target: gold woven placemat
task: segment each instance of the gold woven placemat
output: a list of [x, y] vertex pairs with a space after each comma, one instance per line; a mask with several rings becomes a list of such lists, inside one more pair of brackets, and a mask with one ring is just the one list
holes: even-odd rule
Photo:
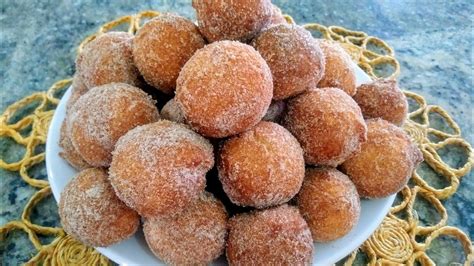
[[[426, 252], [433, 240], [443, 235], [455, 237], [462, 244], [465, 254], [465, 265], [470, 265], [474, 259], [472, 243], [467, 235], [456, 227], [447, 226], [447, 211], [440, 200], [448, 198], [456, 193], [461, 177], [469, 172], [474, 161], [474, 155], [469, 143], [462, 138], [460, 128], [443, 108], [433, 105], [428, 105], [422, 96], [406, 90], [405, 95], [415, 103], [414, 111], [409, 113], [409, 118], [404, 128], [422, 150], [425, 161], [435, 172], [449, 181], [449, 185], [443, 188], [436, 188], [430, 185], [421, 174], [415, 172], [412, 178], [412, 184], [405, 187], [399, 194], [401, 202], [391, 208], [389, 213], [375, 233], [357, 250], [344, 260], [346, 265], [351, 265], [359, 253], [366, 253], [369, 265], [402, 264], [410, 264], [435, 265]], [[70, 85], [72, 79], [65, 79], [57, 82], [45, 92], [37, 92], [9, 106], [0, 117], [0, 137], [8, 137], [26, 148], [23, 158], [16, 162], [7, 163], [0, 157], [0, 168], [18, 172], [21, 178], [31, 186], [39, 189], [30, 199], [24, 208], [20, 220], [11, 221], [0, 227], [0, 240], [4, 241], [8, 233], [13, 230], [21, 230], [27, 233], [30, 241], [37, 250], [37, 254], [28, 261], [26, 265], [107, 265], [111, 262], [92, 248], [83, 245], [66, 234], [60, 227], [45, 227], [31, 222], [30, 214], [35, 205], [52, 193], [47, 181], [35, 179], [29, 176], [28, 169], [44, 160], [45, 156], [44, 152], [36, 154], [35, 147], [45, 144], [48, 128], [54, 112], [54, 107], [60, 102], [56, 95]], [[366, 73], [373, 78], [385, 77], [396, 78], [401, 70], [392, 48], [382, 40], [359, 31], [353, 31], [337, 26], [326, 27], [319, 24], [312, 23], [302, 25], [314, 34], [326, 39], [331, 39], [341, 43], [351, 56]], [[146, 19], [159, 15], [158, 11], [144, 11], [134, 15], [125, 16], [109, 22], [100, 27], [98, 32], [86, 38], [78, 47], [79, 51], [99, 34], [126, 26], [128, 32], [135, 33]], [[413, 207], [417, 196], [421, 196], [439, 212], [441, 219], [437, 224], [430, 226], [422, 226]], [[464, 149], [467, 159], [463, 166], [455, 168], [443, 160], [437, 151], [456, 145]], [[16, 113], [35, 101], [40, 102], [33, 112], [14, 123], [8, 122]], [[435, 113], [442, 117], [450, 130], [445, 131], [431, 127], [429, 116]], [[37, 235], [51, 235], [56, 237], [51, 243], [43, 246]], [[30, 132], [25, 136], [20, 133], [30, 127]], [[294, 23], [293, 19], [286, 15], [287, 23]], [[400, 219], [400, 212], [405, 212], [406, 216]], [[423, 236], [424, 240], [420, 242], [418, 236]], [[433, 141], [433, 135], [438, 141]]]

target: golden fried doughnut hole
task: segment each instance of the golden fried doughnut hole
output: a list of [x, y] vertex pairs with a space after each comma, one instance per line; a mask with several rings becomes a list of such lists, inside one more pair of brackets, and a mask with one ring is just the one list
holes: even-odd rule
[[163, 107], [160, 113], [160, 114], [163, 119], [167, 119], [167, 120], [179, 123], [185, 123], [185, 120], [184, 115], [174, 98], [173, 98], [167, 102]]
[[70, 139], [69, 135], [67, 131], [68, 125], [67, 118], [61, 123], [59, 142], [59, 146], [63, 149], [59, 154], [62, 158], [66, 160], [69, 164], [77, 170], [83, 170], [91, 167], [81, 156], [76, 150], [73, 145]]
[[283, 127], [275, 123], [262, 121], [253, 128], [239, 135], [229, 139], [224, 143], [220, 151], [218, 168], [219, 172], [219, 178], [227, 195], [233, 203], [242, 206], [249, 206], [261, 208], [278, 205], [287, 202], [297, 194], [303, 181], [305, 169], [303, 151], [297, 140]]
[[87, 245], [97, 247], [105, 247], [119, 242], [128, 238], [134, 234], [138, 228], [139, 224], [139, 217], [137, 213], [128, 207], [121, 201], [116, 196], [113, 189], [108, 181], [108, 177], [104, 169], [90, 168], [82, 171], [68, 183], [62, 192], [59, 202], [59, 214], [62, 226], [66, 232], [81, 242]]
[[280, 24], [269, 28], [261, 33], [252, 41], [252, 45], [259, 52], [269, 65], [273, 78], [274, 85], [273, 100], [282, 100], [296, 95], [306, 90], [310, 87], [315, 87], [321, 79], [324, 72], [324, 57], [317, 41], [312, 37], [311, 33], [300, 26], [287, 24]]
[[301, 190], [297, 197], [298, 206], [301, 213], [308, 224], [315, 242], [328, 242], [342, 237], [348, 233], [357, 223], [360, 215], [360, 200], [356, 188], [349, 178], [349, 177], [334, 168], [323, 167], [325, 168], [313, 168], [307, 169], [304, 182]]
[[364, 116], [366, 119], [373, 118], [381, 118], [398, 126], [402, 126], [407, 117], [408, 109], [408, 103], [404, 94], [400, 89], [395, 80], [384, 79], [380, 79], [369, 83], [360, 85], [357, 90], [357, 94], [353, 97], [360, 107]]
[[241, 0], [237, 1], [231, 0], [193, 0], [192, 5], [196, 11], [199, 28], [201, 32], [209, 42], [224, 40], [236, 40], [244, 42], [251, 40], [259, 32], [270, 23], [270, 19], [273, 14], [271, 0]]
[[184, 65], [198, 49], [204, 47], [205, 41], [201, 35], [196, 25], [191, 21], [183, 17], [172, 14], [162, 14], [149, 21], [141, 28], [138, 31], [133, 42], [133, 58], [137, 67], [147, 83], [167, 94], [173, 93], [176, 85], [176, 80], [181, 69]]
[[133, 35], [125, 32], [108, 32], [100, 35], [86, 45], [82, 51], [78, 56], [76, 60], [76, 65], [77, 73], [81, 75], [83, 83], [89, 88], [94, 87], [114, 82], [126, 83], [132, 85], [137, 86], [141, 83], [138, 69], [134, 65], [132, 54], [132, 45]]
[[229, 230], [229, 235], [226, 250], [227, 259], [230, 265], [310, 265], [312, 261], [313, 241], [310, 230], [307, 224], [296, 207], [290, 206], [285, 204], [278, 207], [236, 215], [230, 219], [228, 224]]
[[117, 140], [131, 129], [139, 125], [147, 124], [158, 120], [159, 114], [152, 98], [138, 88], [122, 83], [111, 83], [101, 86], [92, 88], [75, 103], [68, 117], [68, 129], [72, 144], [77, 151], [86, 162], [91, 165], [97, 167], [104, 167], [109, 165], [111, 160], [111, 153]]
[[164, 217], [175, 213], [183, 209], [198, 198], [205, 188], [205, 175], [214, 165], [213, 147], [208, 141], [184, 125], [165, 120], [161, 120], [155, 123], [137, 127], [126, 134], [117, 142], [109, 171], [110, 175], [110, 180], [118, 196], [129, 206], [134, 209], [141, 215], [147, 217], [157, 216]]
[[338, 43], [334, 41], [324, 40], [320, 40], [319, 43], [323, 53], [325, 57], [325, 70], [324, 74], [322, 78], [318, 84], [318, 87], [322, 88], [329, 87], [336, 87], [341, 89], [351, 96], [353, 96], [356, 92], [356, 76], [351, 57]]
[[145, 220], [143, 230], [148, 245], [155, 255], [169, 265], [207, 265], [224, 253], [227, 231], [227, 214], [223, 204], [209, 193], [204, 192], [199, 199], [184, 210], [168, 218], [159, 218], [153, 217]]
[[406, 184], [419, 163], [423, 162], [423, 157], [421, 152], [406, 133], [398, 127], [382, 119], [371, 119], [367, 120], [368, 134], [367, 142], [362, 144], [361, 152], [353, 156], [343, 163], [341, 168], [351, 179], [357, 188], [359, 195], [366, 198], [381, 198], [396, 193], [402, 189]]
[[304, 151], [306, 164], [317, 165], [325, 165], [335, 167], [343, 162], [352, 155], [360, 150], [360, 146], [366, 139], [366, 133], [367, 129], [360, 110], [356, 103], [351, 97], [341, 90], [336, 88], [326, 88], [322, 89], [311, 89], [289, 101], [287, 105], [287, 112], [283, 119], [284, 126], [298, 139]]
[[273, 87], [270, 69], [258, 52], [248, 45], [232, 41], [221, 41], [210, 44], [196, 52], [192, 58], [184, 66], [177, 80], [176, 100], [188, 123], [198, 132], [209, 137], [220, 138], [238, 134], [256, 125], [265, 114], [271, 102]]

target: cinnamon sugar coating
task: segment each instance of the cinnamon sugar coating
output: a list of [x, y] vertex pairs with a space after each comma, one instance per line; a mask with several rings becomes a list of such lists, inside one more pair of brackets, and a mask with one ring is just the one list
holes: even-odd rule
[[367, 121], [368, 133], [367, 142], [363, 143], [361, 148], [361, 152], [353, 156], [343, 163], [341, 168], [351, 179], [357, 188], [359, 195], [366, 198], [381, 198], [396, 193], [401, 190], [408, 181], [416, 167], [423, 161], [423, 155], [416, 145], [412, 142], [409, 136], [400, 128], [382, 119], [371, 119]]
[[312, 89], [290, 100], [287, 105], [287, 111], [283, 119], [283, 124], [299, 141], [304, 151], [305, 159], [306, 163], [312, 165], [323, 165], [335, 167], [360, 150], [361, 145], [367, 138], [367, 129], [359, 107], [351, 97], [341, 90], [337, 88], [326, 88], [322, 89]]
[[311, 168], [307, 169], [302, 188], [297, 197], [297, 201], [299, 209], [311, 230], [314, 241], [319, 242], [328, 242], [342, 237], [348, 233], [357, 223], [359, 219], [361, 209], [359, 196], [355, 187], [349, 177], [334, 168], [325, 167], [321, 168]]
[[125, 32], [108, 32], [100, 35], [86, 45], [82, 51], [78, 56], [76, 60], [76, 67], [77, 73], [82, 76], [82, 80], [87, 87], [90, 88], [114, 82], [126, 83], [131, 85], [138, 86], [141, 84], [140, 76], [138, 70], [134, 65], [132, 53], [132, 45], [133, 35]]
[[218, 167], [220, 180], [226, 193], [232, 202], [241, 206], [249, 206], [261, 208], [278, 205], [287, 202], [297, 194], [303, 181], [305, 168], [303, 151], [295, 138], [283, 127], [275, 123], [262, 121], [250, 130], [227, 140], [220, 149]]
[[184, 125], [165, 120], [160, 120], [154, 123], [137, 127], [127, 133], [117, 142], [109, 171], [110, 175], [110, 180], [118, 196], [129, 206], [145, 217], [158, 216], [162, 217], [174, 214], [182, 210], [197, 199], [204, 190], [205, 186], [205, 175], [214, 165], [213, 147], [209, 141], [194, 132]]
[[196, 52], [183, 68], [177, 80], [177, 87], [175, 100], [182, 111], [188, 123], [198, 132], [206, 137], [220, 138], [238, 134], [256, 125], [265, 114], [271, 102], [273, 87], [271, 73], [269, 67], [257, 51], [248, 45], [233, 41], [221, 41], [210, 44]]
[[119, 242], [128, 238], [134, 234], [138, 228], [139, 224], [139, 217], [137, 213], [125, 205], [115, 194], [113, 189], [108, 181], [108, 177], [105, 170], [97, 168], [90, 168], [82, 171], [68, 183], [62, 192], [59, 202], [59, 214], [62, 226], [66, 232], [78, 240], [87, 245], [97, 247], [105, 247]]

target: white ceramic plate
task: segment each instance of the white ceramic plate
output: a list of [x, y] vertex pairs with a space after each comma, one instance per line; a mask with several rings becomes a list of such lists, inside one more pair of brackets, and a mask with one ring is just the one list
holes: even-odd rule
[[[388, 212], [394, 200], [395, 194], [386, 198], [371, 200], [361, 200], [361, 213], [359, 222], [351, 232], [343, 238], [324, 244], [316, 243], [313, 258], [313, 265], [330, 265], [343, 258], [361, 245], [374, 232]], [[58, 201], [61, 193], [68, 181], [73, 178], [77, 171], [58, 155], [60, 151], [59, 142], [59, 133], [61, 124], [65, 116], [65, 111], [66, 103], [72, 91], [68, 89], [59, 104], [52, 120], [48, 134], [46, 146], [46, 164], [48, 177], [54, 197]], [[122, 242], [106, 248], [97, 248], [98, 251], [117, 263], [124, 265], [150, 265], [163, 264], [160, 260], [155, 257], [148, 248], [140, 228], [139, 232], [129, 239]], [[370, 81], [370, 79], [359, 67], [354, 64], [358, 85]], [[216, 263], [220, 264], [225, 262], [221, 259]]]

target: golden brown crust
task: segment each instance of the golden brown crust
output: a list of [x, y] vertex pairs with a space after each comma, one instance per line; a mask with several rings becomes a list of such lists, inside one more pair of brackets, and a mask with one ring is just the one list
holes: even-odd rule
[[81, 156], [76, 150], [73, 145], [70, 139], [69, 135], [67, 131], [67, 118], [61, 123], [60, 133], [59, 146], [63, 149], [59, 154], [62, 158], [66, 160], [69, 164], [77, 170], [83, 170], [91, 167]]
[[321, 242], [328, 242], [342, 237], [348, 233], [357, 223], [360, 215], [360, 200], [356, 188], [349, 178], [349, 177], [334, 168], [325, 168], [313, 168], [307, 169], [302, 188], [297, 197], [297, 201], [300, 211], [310, 228], [314, 241]]
[[162, 219], [154, 217], [145, 220], [143, 229], [147, 243], [150, 248], [155, 255], [169, 265], [207, 265], [224, 253], [227, 230], [227, 214], [223, 204], [209, 193], [204, 192], [197, 201], [193, 203], [183, 211], [171, 217]]
[[312, 261], [313, 242], [310, 231], [306, 223], [296, 207], [285, 205], [274, 208], [242, 214], [235, 216], [229, 220], [229, 237], [227, 243], [226, 251], [227, 259], [230, 265], [310, 265]]
[[241, 0], [237, 1], [227, 0], [193, 0], [192, 5], [196, 11], [199, 28], [201, 32], [209, 42], [213, 42], [223, 40], [236, 40], [245, 42], [251, 40], [260, 30], [269, 25], [272, 14], [272, 5], [270, 0]]
[[356, 95], [354, 95], [354, 99], [360, 107], [364, 116], [366, 119], [375, 118], [381, 118], [398, 126], [402, 126], [407, 117], [408, 109], [408, 103], [404, 94], [398, 86], [396, 80], [380, 79], [369, 83], [360, 85]]
[[238, 134], [256, 125], [265, 114], [271, 102], [273, 87], [270, 70], [261, 56], [251, 46], [233, 41], [221, 41], [210, 44], [196, 52], [183, 68], [177, 80], [176, 101], [186, 117], [186, 121], [197, 131], [205, 136], [219, 138]]
[[325, 57], [325, 70], [324, 74], [322, 78], [319, 82], [317, 86], [321, 88], [330, 87], [336, 87], [341, 89], [351, 96], [353, 96], [356, 92], [356, 78], [351, 57], [337, 42], [326, 40], [320, 40], [319, 44], [323, 53]]
[[271, 70], [274, 84], [273, 100], [282, 100], [296, 95], [306, 90], [311, 86], [315, 87], [322, 77], [324, 70], [324, 56], [318, 44], [308, 31], [298, 25], [280, 24], [269, 28], [258, 35], [251, 43], [267, 62]]
[[261, 208], [278, 205], [287, 202], [297, 194], [303, 181], [305, 168], [303, 151], [295, 138], [284, 128], [276, 123], [268, 122], [261, 122], [252, 129], [227, 140], [220, 150], [218, 167], [220, 180], [226, 193], [232, 202], [241, 206], [249, 206]]
[[111, 160], [111, 153], [117, 140], [123, 135], [131, 129], [139, 125], [147, 124], [155, 121], [159, 118], [159, 114], [152, 98], [138, 88], [122, 83], [112, 83], [101, 86], [92, 88], [75, 103], [68, 117], [68, 129], [72, 143], [75, 149], [88, 164], [97, 167], [104, 167], [109, 165]]
[[172, 94], [176, 86], [176, 80], [182, 67], [197, 50], [205, 46], [205, 41], [201, 35], [196, 25], [191, 21], [178, 15], [170, 14], [162, 14], [147, 22], [143, 27], [139, 29], [133, 41], [133, 58], [137, 67], [147, 83], [168, 94]]
[[360, 110], [356, 103], [351, 97], [341, 90], [336, 88], [325, 88], [323, 89], [312, 89], [290, 100], [287, 105], [287, 112], [283, 119], [283, 124], [299, 141], [304, 151], [305, 159], [306, 163], [312, 165], [326, 165], [335, 167], [343, 162], [353, 154], [360, 150], [360, 146], [366, 139], [366, 126]]
[[78, 56], [76, 60], [76, 68], [84, 83], [89, 88], [94, 87], [114, 82], [118, 82], [125, 83], [136, 86], [140, 85], [140, 76], [138, 70], [133, 63], [132, 46], [133, 35], [125, 32], [107, 32], [99, 36], [86, 45], [83, 50]]
[[158, 122], [134, 128], [121, 138], [116, 145], [109, 171], [110, 175], [110, 180], [117, 194], [126, 204], [134, 209], [141, 215], [145, 217], [160, 216], [166, 216], [178, 212], [197, 199], [205, 187], [205, 175], [212, 167], [214, 163], [213, 146], [205, 139], [184, 125], [165, 120], [159, 120]]
[[75, 178], [70, 181], [61, 194], [59, 205], [59, 215], [61, 219], [61, 224], [66, 232], [81, 242], [87, 245], [97, 247], [103, 247], [112, 245], [130, 237], [135, 233], [139, 225], [139, 217], [137, 213], [128, 207], [118, 199], [107, 179], [108, 178], [105, 170], [96, 168], [89, 168], [79, 173]]
[[343, 163], [341, 169], [349, 176], [356, 186], [360, 197], [375, 198], [385, 197], [401, 190], [408, 181], [418, 164], [423, 161], [423, 157], [420, 151], [403, 130], [384, 120], [380, 119], [371, 119], [367, 120], [368, 132], [367, 142], [362, 144], [361, 152], [353, 156]]

